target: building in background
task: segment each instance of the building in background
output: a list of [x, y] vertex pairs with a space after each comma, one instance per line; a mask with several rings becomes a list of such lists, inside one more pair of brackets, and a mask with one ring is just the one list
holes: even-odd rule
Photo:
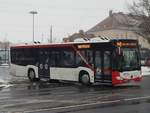
[[109, 16], [101, 22], [96, 25], [90, 29], [85, 33], [90, 34], [94, 34], [96, 36], [108, 37], [117, 38], [137, 39], [138, 40], [141, 47], [144, 48], [150, 48], [150, 45], [147, 39], [146, 39], [142, 36], [139, 34], [140, 29], [139, 26], [143, 21], [143, 18], [142, 18], [138, 16], [134, 16], [129, 14], [125, 14], [121, 12], [117, 13], [113, 13], [111, 10], [109, 13]]
[[78, 33], [74, 33], [74, 34], [65, 38], [63, 38], [63, 42], [72, 42], [77, 39], [79, 38], [88, 39], [95, 37], [95, 35], [93, 34], [88, 34], [82, 30], [78, 30], [80, 31]]
[[10, 42], [0, 42], [0, 65], [3, 64], [9, 64], [9, 52]]
[[[129, 14], [125, 14], [121, 12], [117, 13], [113, 13], [112, 11], [109, 11], [109, 16], [99, 23], [90, 29], [88, 31], [84, 32], [84, 39], [85, 38], [91, 38], [99, 36], [99, 37], [116, 38], [134, 39], [138, 40], [141, 47], [144, 48], [150, 48], [150, 45], [147, 39], [146, 39], [142, 36], [139, 34], [140, 28], [139, 30], [139, 25], [143, 22], [142, 18], [138, 16], [134, 16]], [[63, 42], [72, 41], [78, 38], [83, 38], [81, 34], [83, 34], [79, 32], [72, 35], [67, 38], [64, 38]]]

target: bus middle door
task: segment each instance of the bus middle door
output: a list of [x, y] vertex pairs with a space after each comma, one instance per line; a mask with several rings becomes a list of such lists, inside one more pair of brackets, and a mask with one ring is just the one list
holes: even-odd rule
[[39, 54], [39, 63], [38, 70], [39, 78], [48, 78], [49, 80], [50, 76], [50, 68], [49, 63], [50, 65], [49, 60], [50, 62], [49, 57], [49, 52], [45, 50], [47, 49], [40, 49]]

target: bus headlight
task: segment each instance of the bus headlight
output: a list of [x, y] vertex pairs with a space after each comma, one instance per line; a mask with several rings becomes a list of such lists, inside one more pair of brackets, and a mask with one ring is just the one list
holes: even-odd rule
[[116, 79], [118, 80], [122, 80], [124, 79], [119, 76], [117, 76]]

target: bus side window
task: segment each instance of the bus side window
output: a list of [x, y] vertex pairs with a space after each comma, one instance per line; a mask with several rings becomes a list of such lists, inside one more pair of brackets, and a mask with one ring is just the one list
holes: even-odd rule
[[86, 53], [86, 59], [91, 66], [95, 66], [93, 64], [93, 52], [91, 50], [87, 50]]
[[59, 67], [60, 65], [60, 52], [58, 51], [53, 51], [51, 52], [50, 61], [50, 66], [55, 67]]
[[50, 57], [50, 65], [51, 67], [55, 66], [55, 55], [54, 51], [52, 51]]
[[[85, 51], [83, 50], [77, 52], [79, 52], [79, 54], [78, 53], [76, 53], [76, 66], [84, 66], [84, 62], [80, 55], [82, 55], [82, 57], [84, 57], [85, 58]], [[79, 55], [79, 54], [81, 54]]]
[[[15, 64], [16, 64], [16, 50], [11, 50], [11, 62]], [[1, 56], [1, 58], [2, 58], [2, 57]]]
[[24, 56], [24, 51], [21, 49], [17, 51], [16, 56], [16, 63], [19, 65], [23, 65], [22, 62], [23, 64]]
[[55, 65], [56, 67], [60, 67], [61, 61], [60, 63], [61, 57], [60, 52], [58, 50], [55, 54]]
[[[84, 62], [84, 59], [89, 65], [93, 66], [93, 52], [91, 50], [81, 50], [79, 51], [80, 55], [79, 54], [76, 54], [76, 64], [77, 66], [84, 66], [85, 62]], [[82, 55], [80, 56], [80, 55]], [[83, 57], [81, 58], [81, 57]]]
[[62, 62], [62, 67], [65, 66], [63, 67], [70, 66], [74, 66], [74, 52], [72, 51], [63, 51], [62, 60], [61, 58]]

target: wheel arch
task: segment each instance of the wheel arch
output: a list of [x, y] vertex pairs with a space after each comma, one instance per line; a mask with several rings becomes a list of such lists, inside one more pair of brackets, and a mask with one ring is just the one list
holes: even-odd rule
[[[79, 73], [78, 81], [81, 82], [81, 76], [84, 74], [88, 74], [88, 75], [90, 79], [89, 73], [87, 71], [83, 70], [82, 69]], [[91, 80], [90, 81], [91, 83]]]
[[79, 81], [80, 77], [82, 73], [88, 73], [90, 80], [91, 83], [94, 83], [94, 71], [86, 67], [78, 67], [77, 69], [77, 73], [76, 73], [78, 76], [77, 80]]
[[35, 73], [35, 77], [38, 78], [39, 78], [38, 75], [38, 67], [32, 65], [28, 65], [27, 67], [26, 74], [27, 76], [30, 69], [31, 70], [32, 69]]
[[32, 69], [35, 73], [35, 70], [32, 68], [28, 68], [27, 72], [27, 76]]

